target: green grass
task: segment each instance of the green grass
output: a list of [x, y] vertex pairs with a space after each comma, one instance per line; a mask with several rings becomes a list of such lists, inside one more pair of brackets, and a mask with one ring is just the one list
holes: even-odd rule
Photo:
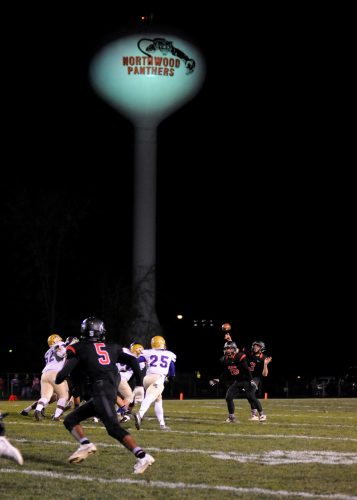
[[5, 500], [59, 499], [117, 499], [121, 497], [147, 499], [226, 499], [241, 498], [258, 500], [272, 497], [305, 498], [357, 499], [357, 398], [345, 399], [273, 399], [262, 402], [268, 418], [267, 423], [251, 422], [247, 401], [241, 398], [237, 402], [238, 424], [225, 424], [226, 405], [224, 400], [164, 400], [166, 425], [171, 426], [172, 432], [162, 432], [151, 408], [147, 415], [139, 432], [130, 423], [128, 427], [140, 445], [156, 458], [156, 462], [142, 475], [132, 475], [135, 457], [108, 435], [102, 425], [88, 421], [84, 423], [87, 436], [97, 445], [98, 453], [79, 464], [71, 466], [66, 459], [77, 448], [77, 444], [61, 423], [46, 419], [38, 423], [31, 417], [23, 417], [18, 413], [26, 406], [26, 402], [0, 402], [0, 408], [11, 414], [4, 420], [8, 439], [22, 451], [25, 462], [22, 468], [10, 460], [0, 459], [0, 499]]

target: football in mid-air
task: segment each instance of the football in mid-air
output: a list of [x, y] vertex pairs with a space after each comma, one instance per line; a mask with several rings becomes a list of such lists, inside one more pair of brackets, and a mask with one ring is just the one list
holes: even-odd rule
[[229, 323], [225, 323], [221, 325], [223, 326], [221, 327], [223, 332], [227, 332], [231, 331], [231, 325]]

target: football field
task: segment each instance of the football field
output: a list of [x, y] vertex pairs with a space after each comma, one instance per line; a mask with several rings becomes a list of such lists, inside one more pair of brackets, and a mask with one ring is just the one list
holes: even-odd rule
[[237, 423], [224, 423], [227, 413], [225, 400], [164, 400], [166, 424], [172, 431], [161, 431], [152, 408], [142, 421], [142, 428], [139, 432], [132, 423], [124, 424], [136, 438], [139, 444], [155, 458], [156, 462], [142, 474], [133, 475], [135, 457], [108, 435], [102, 425], [88, 420], [84, 424], [86, 435], [98, 447], [98, 452], [77, 465], [68, 463], [68, 458], [79, 446], [61, 423], [50, 419], [53, 405], [46, 409], [47, 418], [37, 423], [32, 416], [24, 417], [19, 413], [28, 403], [23, 401], [0, 401], [0, 410], [11, 413], [4, 419], [7, 437], [23, 453], [24, 465], [19, 467], [15, 462], [0, 457], [0, 500], [64, 499], [103, 500], [124, 498], [141, 499], [242, 499], [294, 498], [357, 499], [357, 398], [321, 399], [270, 399], [262, 401], [267, 418], [266, 422], [249, 421], [250, 413], [247, 401], [243, 399], [236, 400]]

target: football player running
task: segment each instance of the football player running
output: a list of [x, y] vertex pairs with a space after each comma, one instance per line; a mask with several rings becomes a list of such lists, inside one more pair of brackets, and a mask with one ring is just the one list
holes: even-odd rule
[[134, 466], [134, 474], [142, 473], [155, 462], [155, 458], [148, 454], [139, 446], [129, 432], [121, 427], [118, 421], [115, 405], [120, 375], [116, 365], [117, 361], [131, 366], [138, 380], [142, 380], [139, 365], [135, 357], [123, 352], [122, 346], [105, 340], [106, 329], [102, 320], [93, 316], [84, 320], [81, 325], [81, 339], [78, 343], [67, 346], [67, 360], [61, 371], [57, 374], [56, 383], [62, 383], [76, 366], [80, 366], [90, 379], [92, 387], [92, 397], [65, 417], [63, 424], [79, 444], [78, 448], [68, 459], [70, 463], [80, 463], [90, 455], [96, 453], [97, 448], [85, 435], [81, 422], [94, 416], [100, 418], [106, 429], [108, 434], [118, 441], [126, 448], [136, 456], [137, 460]]
[[136, 428], [139, 430], [141, 426], [141, 422], [143, 417], [153, 402], [155, 402], [154, 408], [155, 414], [159, 422], [160, 429], [165, 431], [171, 429], [166, 426], [164, 416], [162, 394], [164, 389], [164, 385], [167, 378], [173, 378], [175, 375], [175, 370], [176, 354], [166, 349], [166, 344], [165, 339], [161, 336], [154, 336], [151, 340], [151, 349], [144, 349], [138, 359], [139, 362], [146, 362], [147, 369], [144, 381], [145, 396], [141, 404], [139, 411], [134, 415]]

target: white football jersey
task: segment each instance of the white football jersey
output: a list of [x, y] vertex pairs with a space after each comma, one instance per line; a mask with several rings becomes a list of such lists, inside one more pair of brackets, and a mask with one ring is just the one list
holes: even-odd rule
[[64, 364], [66, 351], [64, 342], [60, 341], [53, 345], [44, 355], [46, 364], [42, 372], [43, 373], [49, 370], [53, 370], [60, 371]]
[[121, 378], [123, 380], [129, 381], [133, 375], [133, 371], [132, 369], [128, 369], [124, 371], [119, 369]]
[[[129, 380], [133, 374], [133, 370], [128, 365], [120, 363], [116, 363], [117, 368], [120, 373], [122, 379]], [[132, 352], [127, 348], [125, 347], [123, 347], [123, 352], [132, 356], [133, 356]]]
[[[133, 376], [133, 372], [132, 368], [127, 365], [119, 363], [116, 363], [117, 368], [120, 373], [122, 379], [129, 381], [132, 376]], [[136, 357], [128, 348], [124, 347], [123, 348], [123, 352], [127, 353], [136, 358]], [[143, 370], [146, 366], [145, 362], [140, 362], [139, 365], [141, 370]]]
[[144, 357], [147, 365], [146, 375], [153, 374], [160, 374], [164, 376], [168, 374], [171, 361], [175, 363], [176, 361], [176, 355], [171, 351], [164, 349], [144, 349], [139, 359]]

